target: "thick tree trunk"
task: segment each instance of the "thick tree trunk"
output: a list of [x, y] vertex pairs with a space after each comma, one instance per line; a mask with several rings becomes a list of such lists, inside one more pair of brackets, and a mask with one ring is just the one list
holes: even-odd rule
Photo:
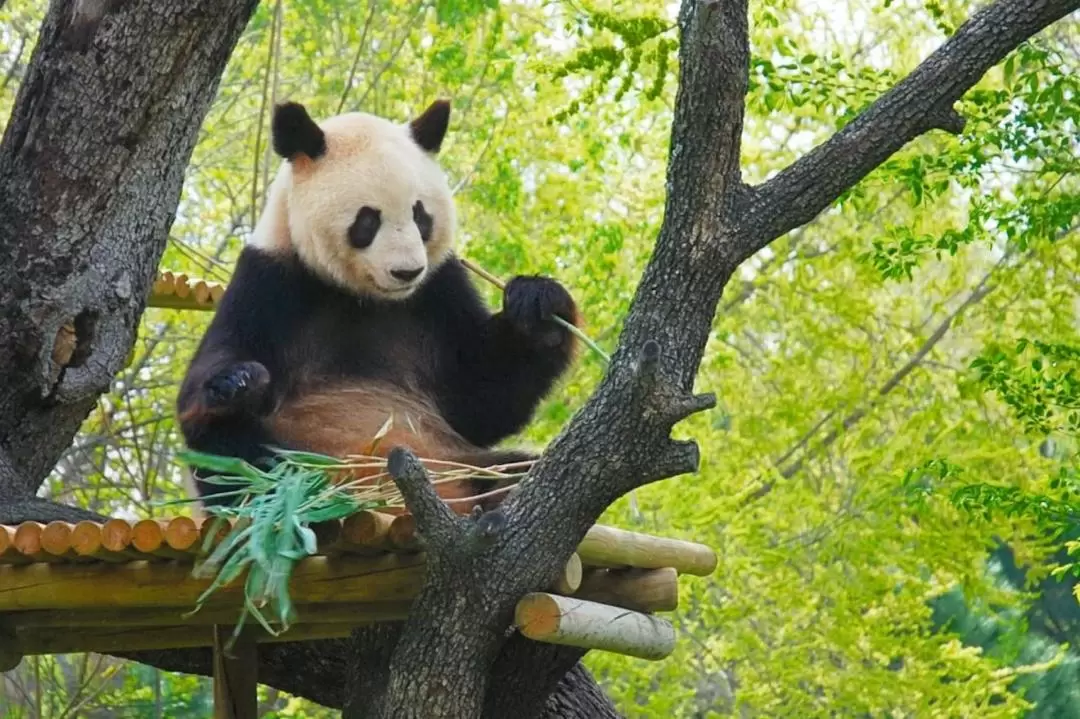
[[126, 2], [111, 0], [52, 1], [0, 147], [0, 350], [0, 502], [32, 496], [127, 357], [178, 202], [186, 166], [225, 64], [259, 0], [165, 0]]

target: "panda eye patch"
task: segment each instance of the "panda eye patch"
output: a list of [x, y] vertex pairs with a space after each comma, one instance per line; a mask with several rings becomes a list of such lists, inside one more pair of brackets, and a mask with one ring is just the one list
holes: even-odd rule
[[381, 225], [381, 211], [365, 205], [358, 212], [356, 218], [348, 231], [349, 244], [356, 249], [363, 249], [371, 245]]
[[413, 207], [413, 219], [419, 230], [423, 242], [428, 242], [432, 234], [434, 219], [431, 215], [427, 213], [422, 202], [418, 200]]

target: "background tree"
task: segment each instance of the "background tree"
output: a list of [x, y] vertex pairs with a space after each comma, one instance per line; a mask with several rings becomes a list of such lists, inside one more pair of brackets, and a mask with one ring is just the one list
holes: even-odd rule
[[[125, 53], [156, 46], [159, 20], [140, 8], [113, 8], [100, 19], [88, 48], [66, 43], [61, 31], [76, 17], [55, 2], [36, 46], [33, 3], [10, 9], [3, 39], [11, 50], [4, 89], [20, 87], [0, 158], [8, 158], [16, 128], [46, 117], [57, 134], [29, 133], [39, 149], [94, 144], [74, 185], [84, 191], [87, 211], [55, 215], [41, 193], [4, 209], [4, 256], [30, 257], [29, 249], [53, 251], [60, 262], [10, 266], [23, 283], [1, 300], [7, 349], [34, 347], [35, 360], [5, 355], [7, 435], [0, 435], [14, 466], [0, 485], [6, 513], [48, 519], [59, 515], [30, 497], [59, 455], [46, 490], [66, 503], [103, 512], [152, 513], [151, 499], [177, 494], [177, 470], [169, 463], [175, 383], [204, 318], [153, 310], [144, 314], [133, 359], [113, 380], [112, 392], [92, 403], [123, 359], [85, 347], [61, 378], [88, 395], [41, 392], [51, 370], [51, 332], [90, 307], [109, 327], [133, 327], [150, 272], [165, 247], [165, 265], [225, 277], [239, 239], [250, 228], [270, 171], [265, 112], [275, 98], [297, 97], [322, 115], [351, 107], [405, 117], [435, 93], [456, 97], [455, 123], [446, 158], [463, 206], [466, 253], [499, 274], [552, 272], [574, 289], [595, 336], [612, 348], [620, 340], [617, 358], [593, 400], [605, 368], [588, 355], [561, 394], [546, 406], [531, 435], [543, 440], [584, 406], [534, 474], [541, 501], [524, 495], [508, 508], [506, 537], [490, 558], [444, 557], [490, 579], [496, 563], [538, 528], [556, 557], [609, 502], [651, 476], [668, 432], [622, 399], [644, 341], [661, 344], [661, 394], [681, 397], [697, 374], [698, 386], [718, 393], [719, 407], [678, 431], [702, 442], [703, 471], [695, 478], [640, 487], [607, 517], [667, 533], [683, 532], [722, 549], [716, 583], [687, 584], [680, 657], [645, 667], [616, 657], [589, 656], [589, 663], [624, 710], [684, 715], [738, 705], [763, 714], [782, 708], [808, 717], [840, 708], [920, 714], [930, 706], [947, 713], [1013, 716], [1022, 704], [1009, 667], [1045, 658], [981, 655], [959, 645], [953, 632], [934, 633], [927, 599], [960, 584], [967, 599], [1019, 604], [985, 572], [985, 544], [997, 534], [1026, 562], [1051, 552], [1053, 545], [1030, 537], [1031, 521], [971, 518], [937, 494], [913, 504], [904, 474], [946, 451], [955, 464], [1037, 490], [1048, 479], [1034, 442], [1016, 438], [1015, 424], [965, 367], [991, 336], [1040, 334], [1045, 339], [1075, 336], [1075, 320], [1062, 310], [1075, 300], [1075, 25], [1062, 24], [1008, 56], [1002, 69], [979, 79], [1025, 38], [1075, 7], [1075, 3], [999, 2], [958, 31], [968, 11], [962, 4], [848, 3], [850, 18], [835, 8], [795, 3], [756, 6], [748, 20], [744, 3], [686, 4], [676, 25], [661, 5], [574, 7], [482, 3], [374, 3], [358, 9], [324, 1], [263, 4], [231, 57], [187, 172], [185, 194], [172, 224], [148, 222], [147, 207], [172, 207], [189, 146], [141, 165], [128, 159], [176, 137], [159, 124], [131, 137], [115, 129], [172, 112], [193, 139], [217, 77], [214, 68], [173, 64], [179, 75], [151, 74], [162, 86], [133, 88], [124, 72], [99, 74], [86, 58], [105, 54], [127, 71]], [[357, 641], [265, 648], [263, 681], [338, 707], [343, 675], [355, 679], [353, 708], [387, 707], [430, 678], [409, 671], [430, 665], [440, 649], [402, 644], [387, 697], [372, 694], [386, 675], [347, 667], [342, 658], [354, 651], [384, 672], [397, 627], [361, 634]], [[503, 697], [504, 680], [472, 666], [454, 683], [497, 716], [537, 706], [536, 700], [577, 659], [510, 640], [498, 666], [515, 673], [532, 661], [551, 668], [530, 686], [537, 693]], [[511, 573], [517, 585], [485, 586], [488, 603], [458, 620], [490, 661], [509, 601], [544, 564]], [[94, 248], [123, 246], [146, 275], [132, 295], [135, 308], [115, 300], [107, 260], [87, 270]], [[0, 180], [21, 192], [72, 174], [68, 158], [53, 151], [59, 170], [14, 153]], [[104, 77], [116, 115], [91, 125], [65, 122], [86, 112], [79, 90]], [[172, 651], [139, 657], [163, 667], [206, 671], [206, 655]], [[570, 692], [565, 685], [550, 708], [589, 716], [595, 694]], [[168, 82], [199, 84], [204, 102], [170, 104]], [[953, 99], [967, 127], [956, 138], [937, 131], [903, 145], [932, 126], [954, 130]], [[137, 207], [113, 187], [135, 187], [159, 201]], [[872, 104], [946, 38], [952, 39], [879, 103]], [[430, 605], [416, 617], [452, 627], [455, 618]], [[63, 91], [35, 76], [75, 69]], [[742, 269], [714, 319], [715, 300], [742, 260]], [[67, 447], [77, 412], [92, 411], [74, 445]], [[101, 182], [131, 164], [137, 183]], [[50, 287], [78, 287], [75, 311]], [[623, 456], [626, 436], [647, 439], [637, 456]], [[212, 22], [197, 13], [168, 16], [187, 26]], [[464, 587], [441, 586], [430, 602], [447, 601]], [[671, 134], [666, 207], [663, 176]], [[566, 684], [588, 686], [576, 668]], [[25, 88], [43, 87], [54, 107]], [[175, 107], [195, 107], [197, 116], [175, 115]]]

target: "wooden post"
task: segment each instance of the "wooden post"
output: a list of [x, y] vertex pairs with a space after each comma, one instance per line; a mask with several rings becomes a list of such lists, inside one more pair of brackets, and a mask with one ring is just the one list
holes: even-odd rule
[[522, 598], [516, 606], [515, 623], [522, 635], [536, 641], [584, 648], [598, 649], [651, 660], [663, 659], [674, 650], [675, 634], [671, 623], [657, 617], [629, 610], [574, 598], [545, 593], [531, 593]]
[[257, 645], [251, 638], [240, 635], [229, 653], [225, 650], [233, 630], [229, 625], [215, 625], [213, 638], [214, 698], [214, 719], [257, 719]]

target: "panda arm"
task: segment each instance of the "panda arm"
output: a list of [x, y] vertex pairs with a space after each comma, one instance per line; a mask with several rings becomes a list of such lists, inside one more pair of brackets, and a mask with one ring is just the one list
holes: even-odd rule
[[252, 442], [262, 444], [268, 439], [259, 428], [259, 420], [276, 405], [288, 381], [288, 375], [280, 358], [283, 354], [281, 345], [288, 333], [289, 308], [283, 306], [284, 299], [290, 296], [280, 262], [249, 247], [241, 253], [233, 278], [190, 365], [178, 395], [177, 410], [181, 428], [189, 446], [195, 449], [239, 456], [250, 453]]
[[492, 314], [487, 310], [460, 263], [453, 259], [441, 269], [432, 299], [440, 315], [442, 345], [438, 386], [440, 408], [449, 423], [467, 440], [480, 446], [489, 446], [523, 429], [539, 404], [571, 363], [575, 347], [573, 334], [546, 317], [556, 314], [576, 324], [577, 312], [572, 298], [556, 281], [541, 277], [515, 277], [505, 288], [502, 311]]

